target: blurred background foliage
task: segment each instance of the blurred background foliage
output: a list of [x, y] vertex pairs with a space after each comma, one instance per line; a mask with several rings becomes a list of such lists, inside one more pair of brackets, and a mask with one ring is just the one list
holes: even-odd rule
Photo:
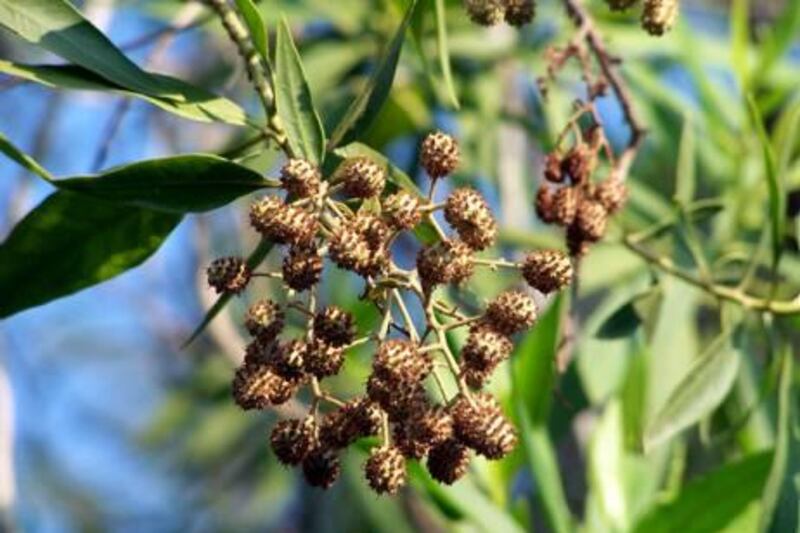
[[[179, 348], [214, 300], [197, 276], [212, 255], [247, 254], [258, 243], [245, 228], [247, 197], [227, 208], [185, 219], [157, 256], [126, 276], [0, 323], [0, 370], [9, 377], [15, 424], [6, 413], [0, 432], [14, 439], [14, 460], [0, 465], [8, 527], [28, 531], [450, 531], [796, 531], [800, 479], [799, 372], [793, 367], [800, 345], [800, 315], [776, 316], [744, 310], [652, 267], [623, 245], [622, 236], [657, 226], [646, 246], [681, 269], [734, 285], [746, 275], [752, 292], [790, 300], [800, 287], [800, 8], [797, 1], [683, 1], [681, 24], [663, 39], [642, 33], [635, 15], [612, 15], [602, 1], [590, 2], [591, 11], [622, 67], [648, 135], [631, 174], [631, 201], [606, 240], [582, 263], [578, 298], [555, 300], [492, 385], [522, 431], [522, 443], [510, 458], [495, 464], [476, 460], [468, 477], [451, 488], [432, 484], [423, 468], [412, 466], [412, 486], [396, 498], [376, 498], [362, 483], [360, 452], [347, 451], [344, 478], [328, 493], [311, 489], [267, 452], [267, 427], [275, 414], [243, 415], [229, 399], [229, 382], [246, 340], [237, 324], [248, 302], [237, 298], [188, 349]], [[535, 80], [547, 70], [542, 54], [549, 45], [566, 43], [574, 31], [558, 1], [541, 0], [535, 22], [520, 32], [504, 26], [487, 30], [470, 25], [458, 1], [422, 0], [406, 40], [391, 94], [373, 127], [360, 138], [423, 183], [414, 152], [420, 137], [436, 126], [457, 134], [465, 160], [451, 184], [473, 184], [490, 198], [503, 227], [501, 243], [508, 257], [530, 248], [561, 245], [561, 237], [537, 221], [531, 207], [541, 172], [541, 162], [583, 91], [578, 70], [566, 72], [543, 100]], [[54, 90], [3, 75], [0, 79], [0, 130], [57, 175], [79, 175], [144, 158], [191, 152], [224, 153], [272, 177], [282, 160], [232, 126], [185, 121], [143, 102], [108, 93]], [[259, 108], [234, 50], [215, 19], [199, 4], [171, 1], [86, 0], [82, 12], [136, 62], [222, 94], [256, 114]], [[332, 131], [368, 77], [407, 6], [403, 0], [263, 0], [257, 5], [272, 35], [282, 15], [292, 27], [326, 131]], [[1, 236], [52, 189], [2, 160], [0, 187]], [[785, 225], [778, 272], [770, 272], [769, 226], [773, 216], [764, 151], [774, 153]], [[373, 310], [358, 301], [359, 284], [339, 273], [325, 284], [322, 297], [354, 312], [365, 332], [378, 320]], [[354, 353], [333, 386], [344, 395], [355, 393], [367, 377], [370, 353]], [[0, 32], [0, 57], [20, 63], [52, 63], [57, 59]], [[605, 97], [599, 106], [613, 144], [623, 147], [628, 136], [617, 102]], [[475, 276], [468, 288], [475, 303], [513, 280], [498, 276]], [[401, 256], [413, 260], [414, 243], [401, 241]], [[446, 10], [445, 33], [437, 24], [437, 3]], [[762, 116], [767, 138], [758, 136]]]

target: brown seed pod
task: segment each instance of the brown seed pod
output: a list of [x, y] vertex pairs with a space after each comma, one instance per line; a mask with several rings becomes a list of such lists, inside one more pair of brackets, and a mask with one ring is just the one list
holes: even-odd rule
[[307, 348], [305, 342], [299, 339], [295, 339], [282, 343], [274, 343], [274, 347], [269, 356], [269, 362], [276, 373], [287, 380], [299, 380], [304, 374], [304, 359]]
[[497, 225], [490, 209], [483, 196], [475, 190], [470, 188], [459, 188], [452, 192], [445, 203], [444, 216], [447, 222], [456, 230], [463, 241], [472, 248], [476, 250], [482, 250], [494, 244], [497, 234]]
[[516, 332], [530, 328], [535, 322], [537, 318], [537, 307], [533, 299], [525, 293], [517, 290], [510, 290], [499, 295], [487, 306], [485, 319], [487, 324], [493, 329], [503, 334], [510, 335]]
[[271, 355], [276, 339], [270, 338], [256, 337], [246, 346], [244, 358], [244, 362], [246, 365], [253, 364], [261, 364], [268, 363], [270, 355]]
[[410, 433], [414, 439], [429, 445], [435, 445], [450, 438], [453, 433], [453, 423], [452, 418], [447, 410], [440, 406], [427, 405], [412, 413], [407, 420], [407, 424]]
[[268, 299], [263, 299], [257, 301], [250, 306], [245, 316], [245, 327], [252, 336], [261, 338], [266, 341], [274, 338], [283, 330], [285, 317], [283, 311], [277, 303]]
[[304, 459], [302, 463], [302, 468], [304, 476], [309, 485], [321, 488], [326, 489], [333, 485], [338, 478], [341, 472], [341, 468], [339, 458], [335, 451], [324, 447], [320, 447], [309, 453]]
[[264, 409], [272, 405], [281, 405], [290, 399], [299, 386], [299, 381], [287, 380], [278, 374], [271, 365], [264, 363], [243, 364], [236, 372], [233, 382], [232, 389], [234, 400], [243, 410], [256, 409]]
[[540, 220], [546, 224], [550, 224], [556, 222], [555, 207], [555, 192], [551, 187], [542, 184], [537, 191], [535, 203], [535, 211]]
[[623, 11], [634, 5], [638, 0], [605, 0], [611, 10], [618, 11]]
[[589, 146], [583, 143], [579, 143], [569, 150], [562, 162], [562, 172], [570, 176], [573, 184], [580, 185], [587, 183], [594, 169], [596, 162], [596, 157], [589, 147]]
[[487, 385], [491, 378], [495, 368], [489, 368], [481, 369], [469, 366], [463, 363], [461, 365], [460, 377], [462, 377], [468, 386], [473, 389], [478, 390], [482, 389]]
[[365, 477], [370, 487], [378, 494], [395, 494], [406, 482], [406, 470], [405, 459], [399, 449], [394, 446], [385, 446], [373, 449], [365, 465]]
[[457, 285], [463, 283], [471, 277], [474, 271], [473, 250], [462, 241], [451, 239], [446, 241], [441, 241], [431, 246], [424, 247], [419, 250], [416, 261], [418, 273], [425, 287], [429, 288], [439, 284], [453, 283]]
[[340, 408], [325, 415], [320, 428], [320, 436], [325, 445], [332, 448], [345, 448], [360, 438], [374, 435], [378, 433], [382, 423], [381, 415], [378, 405], [367, 398], [357, 398], [348, 402]]
[[599, 241], [604, 235], [606, 230], [608, 218], [608, 213], [604, 207], [598, 202], [591, 199], [585, 199], [579, 204], [574, 223], [584, 241], [593, 242]]
[[321, 379], [335, 375], [339, 373], [344, 362], [344, 349], [340, 346], [334, 346], [327, 343], [321, 339], [314, 339], [307, 347], [304, 358], [304, 370], [319, 379]]
[[419, 410], [428, 405], [427, 396], [421, 382], [409, 383], [397, 383], [386, 380], [372, 373], [367, 382], [367, 393], [370, 399], [380, 406], [388, 415], [391, 422], [401, 422], [407, 419], [414, 411]]
[[416, 438], [408, 424], [403, 421], [401, 421], [393, 425], [392, 434], [393, 443], [400, 451], [405, 458], [418, 460], [424, 458], [430, 448], [430, 444]]
[[383, 191], [386, 181], [386, 174], [384, 168], [380, 165], [365, 157], [356, 157], [345, 161], [339, 171], [339, 178], [343, 183], [343, 189], [345, 194], [350, 197], [357, 198], [370, 198], [378, 195]]
[[319, 445], [318, 428], [316, 422], [313, 417], [309, 416], [304, 419], [288, 419], [277, 422], [270, 435], [270, 444], [273, 451], [280, 462], [287, 465], [298, 465], [313, 450]]
[[562, 161], [560, 155], [556, 152], [552, 152], [546, 155], [544, 163], [544, 178], [548, 181], [555, 184], [559, 184], [563, 182], [565, 177], [562, 171]]
[[564, 253], [558, 250], [540, 250], [528, 254], [523, 262], [521, 270], [523, 277], [531, 287], [544, 294], [548, 294], [562, 289], [572, 282], [573, 270], [569, 257]]
[[470, 460], [469, 449], [465, 446], [455, 439], [449, 439], [430, 449], [428, 453], [427, 468], [432, 477], [439, 482], [450, 485], [465, 475], [468, 469]]
[[661, 36], [673, 27], [678, 17], [680, 5], [679, 0], [645, 0], [641, 21], [642, 27], [650, 34], [656, 36]]
[[591, 243], [584, 239], [583, 232], [574, 224], [567, 227], [566, 236], [566, 242], [569, 253], [571, 257], [579, 258], [587, 254]]
[[469, 367], [476, 370], [487, 370], [491, 372], [503, 361], [509, 358], [513, 349], [513, 342], [505, 335], [495, 330], [486, 323], [482, 321], [470, 329], [470, 333], [461, 353], [461, 357], [464, 363]]
[[251, 269], [241, 257], [224, 257], [214, 260], [207, 269], [207, 277], [209, 285], [215, 289], [217, 293], [237, 294], [246, 288], [252, 275]]
[[392, 339], [381, 342], [373, 361], [373, 373], [390, 383], [419, 383], [432, 371], [432, 361], [429, 354], [420, 351], [414, 343], [405, 340]]
[[299, 291], [303, 291], [309, 289], [320, 281], [324, 264], [316, 248], [312, 246], [292, 246], [283, 261], [282, 268], [283, 280], [289, 288]]
[[281, 169], [281, 181], [283, 188], [287, 190], [289, 194], [301, 198], [306, 198], [317, 195], [319, 191], [321, 180], [321, 174], [318, 168], [312, 163], [303, 159], [289, 159]]
[[511, 452], [516, 445], [518, 440], [516, 431], [512, 424], [505, 418], [500, 407], [495, 398], [486, 393], [474, 394], [471, 402], [463, 396], [458, 398], [451, 407], [451, 412], [454, 422], [454, 431], [458, 440], [489, 459], [499, 459]]
[[436, 179], [444, 177], [455, 171], [458, 166], [460, 158], [460, 150], [457, 141], [451, 136], [440, 131], [436, 131], [427, 135], [421, 144], [420, 153], [420, 164], [432, 179]]
[[278, 244], [307, 245], [312, 242], [318, 230], [318, 222], [316, 217], [301, 208], [284, 204], [282, 200], [274, 196], [266, 196], [252, 205], [250, 209], [250, 224], [266, 238]]
[[420, 209], [420, 202], [419, 198], [405, 191], [399, 191], [384, 199], [382, 207], [382, 213], [388, 224], [397, 230], [408, 230], [412, 229], [418, 225], [422, 218], [422, 213]]
[[580, 191], [575, 187], [568, 186], [560, 188], [554, 193], [552, 207], [552, 219], [554, 223], [564, 226], [572, 224], [576, 215], [581, 196]]
[[464, 0], [464, 4], [469, 18], [475, 23], [484, 26], [492, 26], [500, 22], [503, 18], [505, 13], [504, 4], [504, 0]]
[[335, 231], [329, 242], [331, 259], [341, 268], [353, 271], [365, 277], [373, 277], [385, 271], [389, 262], [389, 256], [385, 244], [385, 240], [381, 241], [379, 233], [386, 227], [376, 223], [366, 227], [366, 217], [358, 217], [348, 224], [343, 225]]
[[513, 26], [520, 27], [530, 23], [533, 19], [535, 15], [535, 2], [532, 0], [506, 0], [505, 19], [508, 24]]
[[598, 183], [595, 187], [593, 197], [597, 201], [611, 214], [615, 213], [621, 210], [624, 206], [628, 196], [628, 189], [624, 182], [618, 178], [612, 176]]
[[320, 339], [333, 346], [343, 346], [352, 342], [355, 330], [355, 326], [353, 318], [351, 314], [336, 306], [328, 306], [315, 315], [312, 326], [315, 337]]
[[375, 250], [385, 247], [390, 236], [390, 229], [382, 219], [370, 213], [364, 212], [360, 212], [351, 220], [349, 225], [352, 229], [366, 240], [370, 249]]

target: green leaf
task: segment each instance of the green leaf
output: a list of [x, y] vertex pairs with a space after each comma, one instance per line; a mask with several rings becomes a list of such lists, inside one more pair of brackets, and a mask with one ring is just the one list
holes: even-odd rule
[[23, 219], [0, 246], [0, 314], [1, 318], [73, 293], [116, 276], [140, 264], [157, 250], [168, 235], [181, 220], [181, 216], [109, 203], [66, 191], [59, 191], [50, 196]]
[[459, 110], [460, 106], [453, 79], [451, 66], [447, 32], [447, 24], [445, 0], [434, 0], [437, 30], [437, 43], [440, 67], [442, 71], [443, 77], [449, 98], [454, 108]]
[[366, 86], [350, 106], [331, 136], [329, 145], [334, 148], [351, 141], [367, 131], [380, 111], [389, 95], [395, 74], [406, 31], [417, 7], [417, 0], [412, 0], [405, 15], [394, 36], [381, 58]]
[[246, 25], [253, 43], [256, 49], [265, 61], [269, 61], [269, 46], [267, 33], [265, 24], [261, 15], [253, 0], [234, 0], [239, 10]]
[[618, 400], [614, 400], [607, 405], [592, 436], [589, 451], [589, 481], [592, 495], [597, 497], [604, 516], [613, 526], [613, 531], [629, 531], [630, 504], [625, 491], [623, 424], [622, 408]]
[[191, 154], [143, 161], [120, 167], [92, 177], [80, 177], [58, 180], [53, 184], [60, 188], [88, 194], [98, 198], [152, 209], [182, 213], [205, 211], [226, 205], [239, 197], [267, 187], [277, 187], [279, 183], [266, 180], [258, 173], [246, 167], [211, 154]]
[[782, 14], [775, 17], [761, 46], [761, 53], [759, 65], [757, 71], [764, 77], [778, 59], [787, 52], [800, 33], [800, 2], [791, 1], [785, 3], [785, 8]]
[[714, 409], [724, 400], [734, 383], [739, 369], [739, 354], [731, 342], [732, 331], [727, 331], [718, 336], [688, 370], [646, 429], [644, 439], [644, 450], [649, 451], [700, 420]]
[[50, 182], [55, 179], [49, 172], [30, 156], [22, 151], [12, 144], [10, 140], [0, 132], [0, 150], [8, 157], [24, 168]]
[[215, 121], [240, 126], [246, 125], [251, 122], [241, 107], [229, 100], [177, 79], [161, 75], [153, 75], [163, 84], [172, 88], [182, 96], [179, 100], [135, 92], [109, 81], [82, 67], [73, 65], [26, 65], [0, 60], [0, 72], [50, 87], [74, 90], [111, 91], [125, 96], [138, 98], [148, 102], [166, 111], [190, 120], [205, 122]]
[[285, 18], [278, 27], [276, 46], [276, 66], [275, 79], [276, 101], [278, 113], [282, 120], [290, 143], [297, 154], [301, 154], [306, 159], [317, 164], [323, 161], [325, 149], [325, 136], [322, 124], [313, 102], [311, 93], [298, 51], [292, 38], [291, 31]]
[[783, 246], [782, 242], [786, 223], [786, 198], [784, 189], [778, 174], [775, 154], [764, 126], [763, 119], [753, 96], [748, 94], [748, 102], [752, 121], [762, 147], [766, 177], [768, 181], [769, 197], [769, 210], [772, 238], [772, 260], [773, 270], [777, 269], [782, 254]]
[[[780, 531], [798, 530], [798, 487], [793, 487], [792, 472], [789, 468], [791, 462], [792, 440], [792, 425], [794, 417], [794, 404], [797, 398], [793, 393], [794, 379], [794, 355], [792, 349], [787, 343], [781, 355], [780, 380], [778, 395], [778, 414], [776, 444], [774, 452], [774, 457], [761, 500], [762, 510], [759, 530], [763, 532], [769, 531], [772, 523]], [[778, 525], [776, 512], [781, 504], [781, 500], [785, 500], [789, 509], [786, 513], [789, 523], [782, 523]]]
[[[203, 319], [183, 344], [181, 348], [186, 348], [197, 338], [198, 338], [219, 312], [223, 310], [232, 297], [231, 294], [226, 293], [219, 296], [216, 301], [206, 313]], [[264, 260], [272, 249], [275, 243], [262, 239], [260, 243], [247, 259], [247, 264], [253, 269], [257, 268]]]
[[547, 424], [550, 411], [550, 403], [556, 375], [556, 354], [560, 336], [561, 317], [564, 307], [564, 297], [558, 294], [549, 308], [534, 327], [525, 336], [518, 345], [512, 358], [513, 366], [513, 391], [525, 407], [528, 418], [534, 426]]
[[722, 530], [736, 522], [739, 517], [746, 513], [751, 505], [756, 505], [768, 475], [772, 458], [771, 451], [748, 456], [740, 461], [728, 464], [703, 477], [689, 482], [674, 501], [657, 506], [643, 517], [633, 530], [637, 533], [702, 533]]
[[615, 339], [629, 337], [638, 329], [642, 322], [632, 301], [629, 301], [622, 305], [609, 316], [599, 327], [596, 336], [602, 339]]
[[750, 81], [750, 73], [748, 57], [749, 39], [750, 26], [749, 21], [749, 0], [734, 0], [732, 4], [730, 17], [731, 21], [731, 64], [738, 77], [742, 93], [746, 93], [749, 89]]
[[180, 98], [178, 94], [172, 94], [159, 80], [140, 68], [123, 54], [112, 42], [87, 20], [66, 0], [0, 0], [0, 25], [4, 26], [21, 37], [97, 74], [110, 81], [132, 91], [153, 96], [171, 97]]
[[694, 126], [690, 117], [687, 114], [684, 118], [683, 130], [680, 143], [676, 177], [675, 198], [682, 206], [687, 206], [694, 200], [696, 185], [696, 167]]

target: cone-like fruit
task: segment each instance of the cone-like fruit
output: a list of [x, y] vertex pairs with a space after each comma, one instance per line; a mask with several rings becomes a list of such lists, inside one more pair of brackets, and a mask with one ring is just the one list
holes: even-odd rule
[[335, 346], [342, 346], [352, 342], [355, 330], [354, 320], [351, 314], [336, 306], [328, 306], [315, 315], [312, 326], [315, 337], [320, 339], [329, 344]]
[[441, 241], [431, 246], [421, 248], [417, 256], [417, 269], [424, 286], [429, 288], [439, 284], [453, 283], [457, 285], [463, 283], [472, 276], [474, 269], [473, 249], [460, 240], [449, 239], [451, 240]]
[[344, 192], [347, 196], [355, 198], [370, 198], [378, 195], [383, 191], [386, 181], [386, 174], [382, 166], [365, 157], [357, 157], [345, 161], [340, 171], [340, 178], [344, 185]]
[[249, 307], [245, 317], [245, 327], [252, 336], [261, 338], [264, 342], [274, 338], [283, 330], [285, 317], [283, 311], [277, 303], [268, 299], [263, 299], [257, 301]]
[[241, 366], [235, 373], [232, 388], [234, 400], [243, 409], [264, 409], [272, 405], [280, 405], [289, 400], [298, 388], [298, 382], [286, 379], [278, 374], [268, 363], [249, 363]]
[[375, 276], [383, 272], [388, 267], [389, 257], [385, 242], [388, 235], [388, 228], [376, 217], [360, 215], [337, 229], [329, 241], [331, 259], [341, 268], [353, 271], [365, 277]]
[[382, 421], [380, 411], [377, 405], [367, 398], [357, 398], [348, 402], [340, 408], [325, 415], [320, 428], [320, 438], [325, 445], [332, 448], [343, 448], [351, 444], [360, 438], [377, 434], [380, 429]]
[[302, 419], [288, 419], [277, 422], [270, 435], [270, 444], [273, 451], [280, 462], [287, 465], [297, 465], [319, 444], [317, 423], [312, 416]]
[[320, 281], [324, 264], [316, 248], [312, 246], [293, 246], [283, 260], [282, 269], [283, 279], [287, 286], [294, 290], [301, 291], [309, 289]]
[[331, 345], [320, 339], [315, 339], [307, 346], [304, 358], [304, 370], [319, 379], [321, 379], [338, 374], [344, 362], [344, 351], [342, 347]]
[[251, 225], [268, 239], [279, 244], [306, 245], [311, 244], [318, 230], [318, 222], [315, 216], [301, 208], [290, 205], [286, 205], [279, 199], [274, 196], [266, 196], [251, 206], [250, 213]]
[[593, 197], [611, 214], [615, 213], [621, 210], [624, 206], [628, 196], [628, 189], [624, 182], [618, 178], [612, 176], [598, 183], [595, 188]]
[[420, 161], [421, 165], [426, 171], [431, 178], [436, 179], [444, 177], [455, 171], [458, 166], [460, 158], [460, 150], [457, 141], [451, 136], [442, 132], [439, 131], [428, 134], [422, 143], [420, 151]]
[[458, 188], [448, 198], [445, 205], [444, 216], [446, 220], [458, 233], [461, 239], [474, 250], [482, 250], [494, 244], [497, 234], [497, 225], [486, 201], [476, 190], [469, 188]]
[[406, 482], [406, 470], [405, 459], [399, 449], [394, 446], [385, 446], [373, 449], [365, 465], [365, 477], [370, 487], [378, 494], [395, 494]]
[[425, 457], [431, 446], [426, 442], [417, 438], [414, 434], [409, 424], [404, 421], [393, 424], [392, 433], [393, 443], [400, 451], [405, 458], [419, 460]]
[[372, 373], [367, 382], [367, 393], [370, 399], [380, 406], [388, 415], [391, 422], [401, 422], [405, 420], [413, 413], [427, 406], [428, 402], [424, 387], [420, 382], [407, 383], [390, 381]]
[[501, 294], [488, 305], [486, 311], [486, 321], [492, 328], [501, 333], [508, 335], [530, 328], [535, 322], [537, 318], [537, 308], [533, 299], [525, 293], [517, 290], [510, 290]]
[[468, 469], [470, 460], [469, 449], [465, 446], [455, 439], [449, 439], [430, 449], [428, 453], [427, 468], [432, 477], [439, 482], [450, 485], [465, 475]]
[[504, 4], [504, 0], [464, 0], [464, 4], [469, 18], [475, 23], [484, 26], [492, 26], [500, 22], [503, 18], [505, 13]]
[[391, 383], [419, 383], [432, 371], [432, 361], [429, 354], [420, 351], [414, 343], [405, 340], [391, 339], [381, 343], [373, 360], [373, 374]]
[[282, 343], [274, 343], [275, 347], [270, 357], [270, 362], [276, 373], [288, 380], [296, 380], [300, 378], [304, 375], [304, 360], [307, 349], [305, 341], [295, 339]]
[[564, 226], [568, 226], [574, 221], [580, 200], [581, 194], [578, 188], [570, 186], [564, 186], [555, 191], [552, 202], [552, 219], [554, 223]]
[[608, 218], [608, 213], [604, 207], [598, 202], [592, 199], [585, 199], [579, 204], [574, 223], [584, 241], [593, 242], [599, 241], [604, 235], [606, 230]]
[[562, 172], [570, 176], [573, 184], [580, 185], [587, 183], [595, 166], [596, 158], [587, 144], [583, 143], [579, 143], [572, 148], [562, 160]]
[[422, 216], [419, 198], [405, 191], [399, 191], [387, 197], [383, 202], [383, 207], [382, 212], [388, 223], [394, 228], [398, 230], [408, 230], [412, 229], [420, 223]]
[[461, 353], [461, 358], [466, 365], [474, 369], [491, 371], [510, 356], [514, 345], [509, 337], [495, 330], [486, 323], [482, 321], [470, 329], [470, 333]]
[[217, 293], [239, 294], [246, 287], [252, 275], [252, 271], [243, 259], [239, 257], [223, 257], [213, 261], [207, 269], [207, 277], [209, 285], [215, 289]]
[[641, 21], [642, 27], [650, 34], [656, 36], [662, 35], [671, 29], [674, 25], [677, 19], [679, 12], [679, 0], [645, 0]]
[[338, 478], [341, 472], [341, 468], [339, 458], [336, 452], [327, 448], [321, 447], [307, 454], [302, 463], [302, 468], [304, 476], [309, 485], [321, 488], [326, 489], [333, 485]]
[[555, 192], [549, 185], [542, 184], [537, 191], [535, 202], [535, 211], [540, 220], [546, 224], [550, 224], [556, 222], [555, 207]]
[[319, 170], [315, 165], [308, 161], [303, 159], [289, 159], [281, 170], [281, 182], [283, 187], [288, 191], [290, 195], [300, 198], [306, 198], [316, 195], [319, 191], [321, 180], [321, 174]]
[[555, 152], [551, 152], [545, 157], [544, 166], [544, 178], [548, 181], [555, 184], [559, 184], [563, 182], [565, 177], [562, 168], [562, 161], [560, 155]]
[[518, 438], [513, 425], [505, 418], [499, 405], [493, 397], [486, 393], [474, 394], [471, 401], [464, 397], [458, 398], [451, 407], [451, 412], [453, 417], [455, 434], [458, 440], [489, 459], [499, 459], [511, 452], [517, 444]]
[[573, 271], [570, 259], [566, 254], [558, 250], [540, 250], [528, 254], [523, 262], [521, 271], [524, 278], [531, 287], [544, 294], [548, 294], [562, 289], [572, 282]]
[[520, 27], [530, 23], [533, 19], [535, 14], [535, 4], [534, 0], [506, 0], [505, 19], [508, 24], [513, 26]]

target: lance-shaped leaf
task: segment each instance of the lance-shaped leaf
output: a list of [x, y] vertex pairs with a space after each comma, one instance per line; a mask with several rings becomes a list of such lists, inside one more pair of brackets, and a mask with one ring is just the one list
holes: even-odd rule
[[138, 265], [155, 252], [181, 219], [180, 215], [164, 213], [97, 200], [74, 192], [58, 191], [50, 196], [23, 219], [0, 246], [0, 318], [7, 317], [18, 312], [70, 294], [114, 277]]
[[256, 49], [261, 55], [265, 61], [268, 61], [269, 55], [269, 45], [266, 27], [259, 11], [253, 0], [234, 0], [240, 12], [249, 32], [253, 43]]
[[392, 39], [363, 90], [350, 106], [332, 135], [329, 143], [331, 147], [336, 147], [351, 141], [359, 136], [367, 130], [377, 116], [389, 95], [395, 74], [406, 31], [417, 7], [417, 0], [412, 0], [403, 20], [396, 31]]
[[147, 208], [181, 213], [205, 211], [226, 205], [237, 198], [266, 187], [278, 187], [278, 182], [266, 180], [258, 173], [246, 167], [211, 154], [191, 154], [143, 161], [116, 168], [94, 177], [78, 177], [55, 181], [56, 186], [104, 199]]
[[736, 378], [739, 367], [739, 353], [731, 342], [731, 330], [721, 334], [692, 365], [646, 429], [644, 437], [644, 447], [647, 452], [700, 420], [718, 406], [728, 394]]
[[33, 158], [19, 149], [6, 137], [0, 133], [0, 150], [9, 158], [27, 170], [36, 174], [48, 182], [52, 182], [55, 178], [42, 166]]
[[275, 85], [277, 110], [286, 131], [289, 142], [296, 153], [302, 155], [305, 159], [318, 164], [322, 161], [325, 149], [325, 135], [321, 121], [313, 103], [311, 93], [298, 51], [292, 38], [291, 31], [285, 19], [278, 27], [275, 55], [276, 53]]

